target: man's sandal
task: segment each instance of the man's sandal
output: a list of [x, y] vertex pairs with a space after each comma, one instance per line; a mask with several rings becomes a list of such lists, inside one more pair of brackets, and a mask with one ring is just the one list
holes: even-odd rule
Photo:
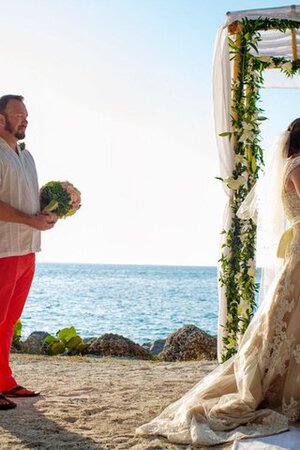
[[0, 394], [0, 410], [7, 410], [15, 408], [17, 406], [16, 403], [15, 403], [11, 401], [2, 394]]
[[29, 390], [19, 385], [18, 385], [13, 388], [7, 391], [4, 391], [3, 394], [8, 397], [18, 398], [23, 397], [34, 397], [40, 395], [40, 392], [35, 392], [31, 390]]

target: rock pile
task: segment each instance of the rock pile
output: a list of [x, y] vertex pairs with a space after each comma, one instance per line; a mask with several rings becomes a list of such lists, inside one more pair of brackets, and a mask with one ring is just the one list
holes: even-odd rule
[[28, 337], [24, 342], [20, 341], [20, 350], [27, 353], [38, 354], [43, 354], [44, 352], [44, 346], [45, 348], [44, 340], [49, 334], [49, 333], [42, 331], [38, 331], [31, 333]]
[[149, 351], [138, 344], [134, 342], [127, 338], [117, 334], [106, 333], [91, 343], [88, 349], [88, 353], [96, 355], [105, 356], [130, 357], [143, 360], [150, 359], [151, 355]]
[[166, 341], [164, 348], [159, 355], [159, 359], [165, 361], [177, 361], [200, 360], [213, 360], [217, 358], [217, 342], [216, 338], [209, 335], [194, 325], [185, 325], [169, 336]]
[[[216, 338], [209, 335], [194, 325], [185, 325], [173, 333], [166, 339], [159, 339], [155, 341], [149, 341], [140, 345], [121, 335], [110, 333], [106, 333], [99, 337], [88, 338], [83, 341], [86, 345], [83, 353], [100, 356], [124, 357], [145, 360], [155, 358], [164, 361], [212, 360], [217, 359], [217, 342]], [[24, 341], [19, 341], [17, 350], [28, 353], [42, 354], [46, 352], [46, 347], [44, 340], [48, 333], [42, 331], [38, 331], [33, 333]]]
[[166, 339], [159, 339], [152, 341], [148, 341], [141, 345], [145, 348], [153, 355], [156, 356], [162, 351], [166, 342]]

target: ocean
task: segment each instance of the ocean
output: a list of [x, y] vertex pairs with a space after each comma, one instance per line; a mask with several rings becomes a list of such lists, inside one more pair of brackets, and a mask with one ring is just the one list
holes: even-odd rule
[[65, 327], [74, 326], [79, 334], [83, 337], [99, 336], [104, 333], [118, 333], [138, 343], [166, 337], [184, 324], [193, 324], [213, 335], [217, 334], [218, 303], [217, 272], [216, 267], [197, 267], [126, 265], [68, 264], [38, 263], [35, 278], [21, 319], [23, 327], [22, 338], [26, 338], [32, 331], [46, 331], [52, 334]]

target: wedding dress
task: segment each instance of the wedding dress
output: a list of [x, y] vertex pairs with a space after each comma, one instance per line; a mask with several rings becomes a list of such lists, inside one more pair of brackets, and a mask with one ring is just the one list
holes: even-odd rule
[[284, 187], [288, 176], [300, 163], [300, 156], [286, 160], [283, 177], [281, 194], [285, 213], [291, 225], [292, 238], [287, 248], [284, 264], [275, 283], [258, 309], [241, 341], [238, 353], [226, 362], [220, 365], [209, 375], [202, 380], [179, 400], [169, 406], [157, 417], [137, 430], [137, 435], [160, 435], [175, 443], [209, 446], [233, 441], [244, 437], [265, 436], [278, 433], [288, 429], [288, 423], [298, 421], [300, 417], [300, 199], [295, 190], [285, 192]]

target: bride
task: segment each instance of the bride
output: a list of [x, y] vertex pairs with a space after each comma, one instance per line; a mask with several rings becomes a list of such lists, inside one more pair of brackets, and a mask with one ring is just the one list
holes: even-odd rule
[[[287, 430], [289, 422], [294, 422], [300, 420], [300, 119], [295, 119], [284, 134], [277, 149], [274, 164], [283, 169], [276, 176], [276, 185], [280, 186], [283, 209], [291, 227], [285, 232], [280, 241], [279, 252], [284, 258], [284, 264], [273, 287], [261, 304], [241, 341], [238, 353], [226, 362], [218, 366], [213, 372], [198, 383], [180, 399], [166, 408], [160, 415], [137, 429], [137, 435], [162, 435], [172, 443], [210, 446], [246, 437], [263, 436], [274, 434]], [[279, 209], [280, 199], [273, 206], [274, 210]]]

